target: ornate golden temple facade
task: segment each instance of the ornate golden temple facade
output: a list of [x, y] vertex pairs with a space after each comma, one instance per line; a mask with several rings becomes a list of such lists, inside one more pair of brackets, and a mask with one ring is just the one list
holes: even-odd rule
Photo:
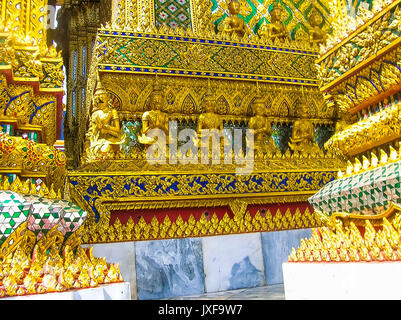
[[[8, 205], [1, 208], [0, 241], [0, 297], [92, 287], [102, 284], [122, 281], [118, 266], [94, 257], [91, 250], [81, 249], [81, 244], [184, 238], [314, 228], [312, 238], [302, 240], [299, 248], [291, 253], [289, 262], [344, 262], [397, 261], [401, 258], [400, 187], [400, 67], [401, 0], [350, 1], [222, 0], [105, 0], [91, 1], [67, 0], [48, 3], [44, 0], [4, 1], [0, 3], [0, 172], [0, 200]], [[47, 21], [57, 17], [56, 31], [48, 31]]]
[[[323, 145], [334, 132], [337, 116], [332, 103], [326, 103], [319, 89], [318, 71], [314, 65], [319, 53], [318, 46], [331, 31], [328, 4], [321, 2], [306, 1], [302, 3], [239, 1], [188, 1], [165, 4], [153, 1], [112, 1], [107, 22], [98, 25], [93, 53], [81, 59], [82, 52], [73, 43], [86, 46], [94, 34], [88, 28], [81, 34], [83, 41], [69, 40], [69, 59], [80, 73], [86, 61], [85, 95], [78, 98], [68, 97], [66, 121], [66, 149], [69, 166], [68, 181], [70, 196], [89, 212], [87, 242], [101, 242], [167, 238], [300, 228], [320, 225], [307, 202], [307, 198], [336, 177], [338, 169], [345, 169], [345, 163], [324, 150]], [[172, 138], [170, 122], [176, 122], [178, 135], [182, 130], [223, 129], [226, 136], [238, 129], [245, 135], [247, 129], [255, 130], [255, 157], [252, 161], [253, 171], [247, 175], [236, 175], [237, 163], [223, 163], [223, 157], [219, 164], [184, 163], [187, 155], [169, 151], [164, 164], [150, 163], [146, 157], [149, 148], [144, 135], [148, 129], [160, 129]], [[71, 17], [69, 35], [80, 34], [80, 23], [90, 23], [82, 18], [89, 9], [101, 3], [76, 5], [66, 2], [64, 17]], [[67, 86], [72, 88], [76, 83], [73, 71], [68, 77]], [[248, 144], [243, 140], [243, 153]], [[98, 17], [106, 17], [99, 10]]]

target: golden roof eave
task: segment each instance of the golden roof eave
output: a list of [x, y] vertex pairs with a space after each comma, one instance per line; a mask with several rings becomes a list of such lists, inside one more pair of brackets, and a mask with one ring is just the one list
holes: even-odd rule
[[361, 63], [355, 66], [342, 75], [326, 85], [319, 89], [323, 92], [327, 92], [354, 75], [360, 71], [366, 68], [393, 50], [401, 44], [401, 36], [398, 39], [391, 43], [387, 46], [380, 50], [374, 55], [370, 57]]
[[396, 0], [391, 4], [389, 5], [383, 10], [378, 14], [370, 19], [364, 24], [358, 28], [347, 37], [317, 59], [316, 63], [320, 63], [330, 55], [341, 47], [345, 44], [351, 39], [360, 33], [373, 23], [379, 19], [389, 11], [396, 6], [397, 6], [400, 1], [401, 0]]

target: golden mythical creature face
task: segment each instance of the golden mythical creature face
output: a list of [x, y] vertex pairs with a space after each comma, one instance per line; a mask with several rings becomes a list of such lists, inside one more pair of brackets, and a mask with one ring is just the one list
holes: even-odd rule
[[240, 2], [235, 0], [234, 0], [230, 2], [228, 7], [229, 11], [232, 15], [238, 15], [240, 11]]
[[100, 93], [95, 96], [95, 104], [98, 109], [102, 109], [103, 110], [107, 108], [108, 106], [108, 101], [109, 99], [107, 93]]
[[301, 104], [300, 110], [299, 112], [300, 118], [305, 119], [307, 119], [309, 115], [308, 108], [305, 104]]
[[205, 112], [210, 113], [214, 113], [215, 111], [215, 101], [210, 97], [206, 97], [205, 101], [204, 102], [204, 106]]

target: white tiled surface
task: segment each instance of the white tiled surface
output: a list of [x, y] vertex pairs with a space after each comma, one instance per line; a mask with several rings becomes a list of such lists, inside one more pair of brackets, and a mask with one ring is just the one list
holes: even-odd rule
[[0, 299], [0, 301], [5, 300], [130, 300], [130, 284], [126, 282], [122, 283], [118, 283], [103, 285], [93, 288], [74, 290], [66, 292], [39, 294], [22, 296], [18, 296], [5, 298]]
[[401, 299], [401, 262], [350, 262], [348, 263], [283, 263], [283, 270], [285, 294], [287, 300], [315, 299], [320, 300], [341, 300], [345, 299], [349, 300], [360, 299], [376, 300], [383, 299]]

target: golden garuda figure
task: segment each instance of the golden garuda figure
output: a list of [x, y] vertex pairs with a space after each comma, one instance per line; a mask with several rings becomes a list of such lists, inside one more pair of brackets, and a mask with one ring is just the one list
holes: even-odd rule
[[93, 103], [93, 111], [90, 120], [89, 131], [88, 129], [87, 137], [89, 144], [87, 147], [87, 160], [91, 161], [99, 159], [111, 158], [115, 158], [120, 151], [121, 146], [124, 142], [126, 136], [123, 132], [120, 126], [120, 122], [118, 112], [113, 108], [112, 101], [109, 96], [109, 94], [103, 87], [98, 76], [97, 86], [94, 94]]
[[278, 4], [274, 4], [272, 9], [270, 12], [271, 20], [267, 30], [268, 35], [269, 39], [276, 39], [283, 40], [288, 39], [290, 38], [285, 24], [282, 20], [282, 12], [283, 12], [282, 8]]
[[156, 74], [156, 78], [150, 98], [150, 110], [143, 113], [142, 118], [142, 129], [141, 136], [139, 136], [138, 140], [141, 144], [148, 145], [154, 144], [158, 139], [155, 137], [148, 136], [151, 130], [156, 129], [160, 129], [164, 134], [168, 142], [169, 122], [169, 115], [163, 111], [165, 102], [162, 88]]
[[244, 20], [240, 16], [239, 18], [239, 14], [241, 7], [241, 3], [237, 0], [231, 0], [228, 6], [228, 11], [229, 9], [230, 16], [226, 18], [223, 24], [223, 28], [222, 32], [232, 38], [232, 37], [242, 39], [245, 35], [249, 35], [250, 32]]
[[293, 126], [292, 135], [290, 139], [289, 146], [292, 151], [297, 151], [303, 154], [308, 155], [314, 155], [320, 152], [320, 148], [315, 141], [314, 136], [314, 126], [312, 122], [308, 119], [307, 108], [305, 105], [302, 105], [300, 113], [301, 113], [300, 119], [296, 120]]

